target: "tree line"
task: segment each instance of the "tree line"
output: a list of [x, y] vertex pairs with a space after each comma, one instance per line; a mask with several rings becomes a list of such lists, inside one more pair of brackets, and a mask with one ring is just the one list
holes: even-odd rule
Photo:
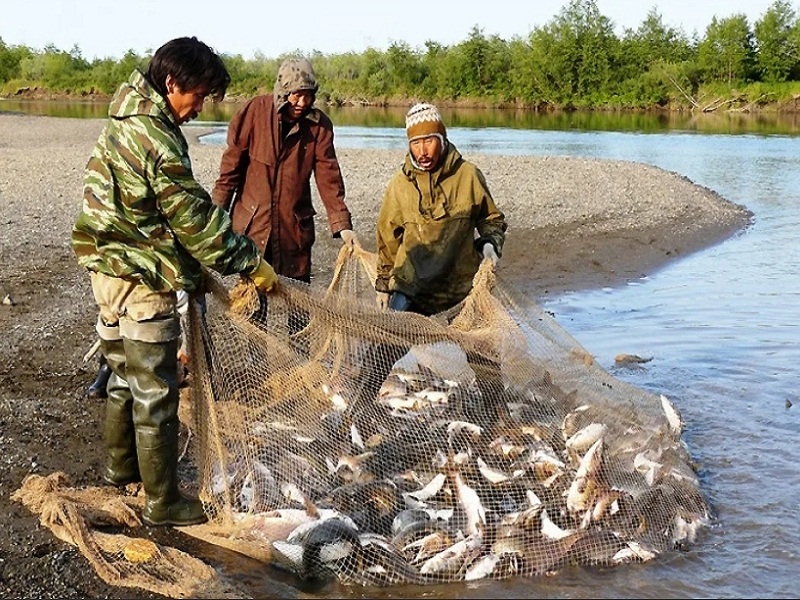
[[[410, 99], [422, 98], [447, 105], [557, 109], [615, 109], [686, 108], [710, 111], [720, 108], [749, 109], [766, 105], [792, 107], [800, 92], [800, 19], [790, 1], [777, 0], [751, 25], [744, 13], [713, 19], [702, 35], [666, 25], [655, 7], [636, 29], [627, 29], [617, 37], [611, 20], [600, 12], [594, 0], [571, 0], [550, 21], [522, 36], [503, 39], [474, 26], [462, 42], [449, 46], [428, 40], [421, 49], [396, 41], [384, 51], [376, 49], [327, 55], [314, 50], [310, 55], [320, 86], [318, 98], [327, 103], [377, 105], [407, 104]], [[7, 46], [0, 36], [0, 91], [7, 96], [35, 89], [70, 95], [110, 95], [135, 67], [145, 67], [151, 55], [128, 51], [122, 58], [84, 59], [77, 45], [67, 52], [49, 45], [40, 51], [23, 46]], [[252, 60], [226, 53], [221, 54], [232, 78], [228, 96], [241, 98], [271, 91], [279, 63], [287, 56], [301, 53], [296, 50], [271, 59], [258, 52]]]

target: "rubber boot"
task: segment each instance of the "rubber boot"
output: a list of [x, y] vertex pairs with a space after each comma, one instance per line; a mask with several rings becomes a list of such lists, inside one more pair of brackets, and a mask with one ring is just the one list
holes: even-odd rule
[[105, 356], [101, 354], [99, 362], [99, 366], [95, 381], [87, 388], [86, 394], [89, 399], [103, 399], [107, 397], [107, 391], [106, 387], [111, 373], [111, 369], [108, 365]]
[[140, 470], [146, 498], [142, 518], [147, 525], [156, 526], [166, 525], [183, 526], [198, 524], [208, 521], [202, 504], [199, 500], [185, 497], [179, 492], [177, 469], [179, 453], [179, 422], [177, 414], [179, 399], [177, 361], [178, 340], [155, 343], [125, 339], [128, 381], [134, 398], [133, 416], [136, 427], [136, 445]]
[[105, 424], [105, 438], [107, 450], [107, 461], [103, 479], [109, 484], [122, 487], [128, 484], [141, 481], [138, 464], [133, 416], [133, 397], [126, 378], [126, 361], [123, 340], [114, 341], [102, 340], [101, 345], [110, 373], [106, 386], [107, 392]]

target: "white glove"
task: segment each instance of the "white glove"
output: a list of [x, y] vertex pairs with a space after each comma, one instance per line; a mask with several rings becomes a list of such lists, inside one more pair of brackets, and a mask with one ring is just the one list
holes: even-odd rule
[[344, 229], [339, 232], [341, 238], [344, 244], [348, 246], [355, 247], [360, 247], [360, 243], [354, 231], [350, 229]]
[[389, 305], [390, 294], [385, 292], [376, 292], [376, 303], [381, 310], [387, 310]]
[[488, 242], [483, 245], [482, 251], [484, 259], [492, 260], [493, 266], [496, 267], [499, 261], [499, 258], [493, 245], [491, 242]]

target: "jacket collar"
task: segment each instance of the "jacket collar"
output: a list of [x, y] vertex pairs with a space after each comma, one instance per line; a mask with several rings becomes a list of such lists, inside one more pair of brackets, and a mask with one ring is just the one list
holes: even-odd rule
[[178, 126], [166, 99], [150, 84], [141, 71], [135, 69], [131, 74], [128, 80], [119, 86], [109, 106], [109, 117], [122, 118], [138, 115], [147, 116], [166, 121], [178, 128]]

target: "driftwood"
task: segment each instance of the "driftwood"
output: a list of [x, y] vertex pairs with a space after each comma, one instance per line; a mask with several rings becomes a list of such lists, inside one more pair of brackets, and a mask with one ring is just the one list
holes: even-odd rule
[[671, 82], [686, 99], [691, 103], [694, 108], [700, 108], [700, 107], [697, 101], [681, 87], [669, 73], [665, 73], [667, 77]]
[[715, 111], [722, 106], [731, 104], [737, 101], [738, 98], [727, 99], [727, 100], [718, 97], [713, 101], [702, 108], [702, 112], [706, 113]]
[[776, 94], [773, 92], [769, 92], [763, 94], [754, 100], [748, 103], [742, 108], [730, 109], [739, 112], [743, 112], [747, 113], [762, 100], [770, 96], [774, 96]]
[[[701, 106], [700, 99], [696, 99], [686, 92], [669, 73], [665, 73], [666, 76], [675, 87], [684, 97], [692, 105], [692, 109], [698, 109], [703, 113], [709, 113], [717, 110], [724, 106], [729, 105], [746, 100], [741, 94], [737, 94], [735, 97], [726, 99], [721, 97], [718, 97], [704, 106]], [[776, 94], [772, 92], [768, 92], [749, 102], [744, 106], [740, 108], [732, 107], [728, 110], [738, 112], [748, 112], [756, 105], [765, 98]], [[795, 103], [800, 98], [797, 94], [794, 98]]]

